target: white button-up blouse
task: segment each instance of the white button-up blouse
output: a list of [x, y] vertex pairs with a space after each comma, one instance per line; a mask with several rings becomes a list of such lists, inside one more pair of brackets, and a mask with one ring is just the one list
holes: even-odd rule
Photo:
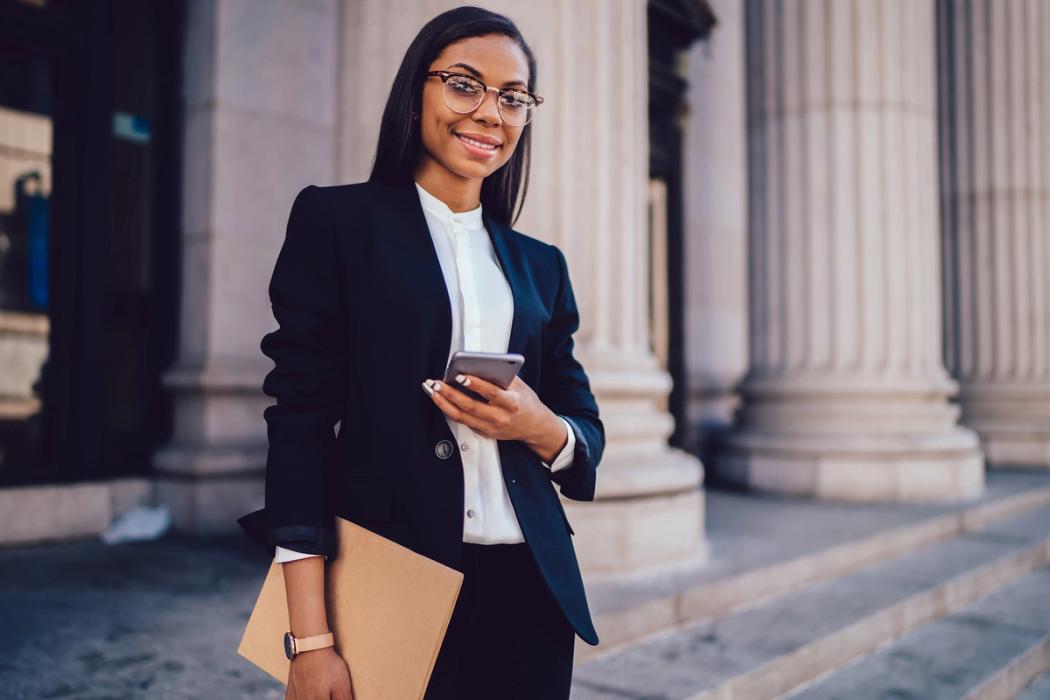
[[[507, 351], [514, 310], [512, 293], [482, 219], [482, 205], [466, 212], [454, 212], [442, 201], [415, 183], [451, 301], [452, 331], [448, 360], [458, 350], [497, 352]], [[488, 544], [525, 542], [502, 476], [497, 440], [481, 436], [465, 425], [445, 417], [459, 445], [464, 475], [464, 542]], [[568, 441], [551, 464], [540, 462], [553, 471], [571, 466], [576, 439], [567, 421], [563, 419]], [[276, 546], [275, 560], [280, 563], [315, 555]]]

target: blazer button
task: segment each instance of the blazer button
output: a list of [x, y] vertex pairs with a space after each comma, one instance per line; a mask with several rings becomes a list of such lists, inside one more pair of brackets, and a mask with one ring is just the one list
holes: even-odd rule
[[451, 442], [447, 440], [440, 440], [435, 446], [435, 454], [442, 459], [447, 459], [452, 455], [453, 447]]

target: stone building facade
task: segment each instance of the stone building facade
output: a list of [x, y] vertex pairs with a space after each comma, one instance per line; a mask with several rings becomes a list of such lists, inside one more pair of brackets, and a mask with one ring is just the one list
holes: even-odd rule
[[[865, 500], [963, 500], [982, 493], [985, 469], [1001, 466], [1050, 467], [1050, 93], [1050, 5], [1040, 0], [784, 0], [546, 0], [531, 3], [491, 0], [482, 4], [513, 17], [536, 53], [544, 104], [536, 118], [529, 200], [516, 229], [559, 245], [567, 256], [581, 313], [576, 349], [597, 394], [609, 439], [593, 504], [565, 501], [582, 566], [592, 578], [705, 561], [705, 481], [822, 498]], [[292, 197], [303, 185], [361, 181], [369, 171], [381, 110], [400, 58], [415, 32], [431, 16], [458, 3], [441, 0], [190, 0], [185, 6], [181, 62], [181, 291], [177, 355], [162, 377], [174, 400], [172, 435], [154, 454], [147, 478], [149, 498], [170, 506], [178, 529], [203, 533], [231, 530], [234, 516], [259, 507], [266, 448], [260, 382], [270, 367], [257, 342], [274, 324], [264, 292]], [[673, 57], [684, 92], [672, 123], [680, 132], [680, 181], [652, 177], [652, 23], [657, 13], [696, 24]]]

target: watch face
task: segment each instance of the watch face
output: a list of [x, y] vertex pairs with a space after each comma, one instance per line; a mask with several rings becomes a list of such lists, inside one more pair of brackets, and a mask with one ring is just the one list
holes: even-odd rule
[[290, 632], [286, 632], [284, 636], [284, 649], [286, 656], [289, 660], [292, 660], [294, 656], [294, 644], [292, 635]]

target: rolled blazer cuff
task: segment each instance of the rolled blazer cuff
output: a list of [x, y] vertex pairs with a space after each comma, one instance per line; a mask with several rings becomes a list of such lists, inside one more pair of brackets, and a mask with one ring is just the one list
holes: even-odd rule
[[592, 460], [592, 453], [586, 437], [574, 419], [565, 416], [561, 416], [569, 425], [573, 432], [575, 440], [573, 459], [573, 463], [579, 462], [588, 463]]
[[571, 466], [575, 449], [575, 434], [572, 427], [564, 417], [558, 416], [564, 426], [567, 438], [566, 443], [561, 450], [550, 463], [541, 460], [541, 464], [548, 469], [552, 471], [557, 471]]
[[323, 555], [330, 559], [335, 556], [336, 548], [336, 539], [334, 531], [330, 529], [316, 526], [298, 525], [290, 525], [270, 529], [267, 533], [267, 543], [271, 552], [277, 545], [306, 554], [318, 554]]
[[551, 472], [550, 478], [559, 485], [562, 494], [571, 499], [588, 501], [594, 499], [597, 463], [592, 449], [586, 436], [586, 432], [580, 428], [579, 419], [563, 415], [561, 417], [570, 425], [575, 437], [575, 446], [571, 465], [567, 468], [559, 471]]
[[280, 546], [307, 554], [322, 554], [330, 560], [334, 558], [336, 553], [336, 537], [334, 529], [311, 525], [284, 525], [276, 527], [269, 527], [265, 508], [251, 512], [237, 519], [238, 523], [251, 539], [261, 546], [269, 556], [273, 557], [276, 546]]

